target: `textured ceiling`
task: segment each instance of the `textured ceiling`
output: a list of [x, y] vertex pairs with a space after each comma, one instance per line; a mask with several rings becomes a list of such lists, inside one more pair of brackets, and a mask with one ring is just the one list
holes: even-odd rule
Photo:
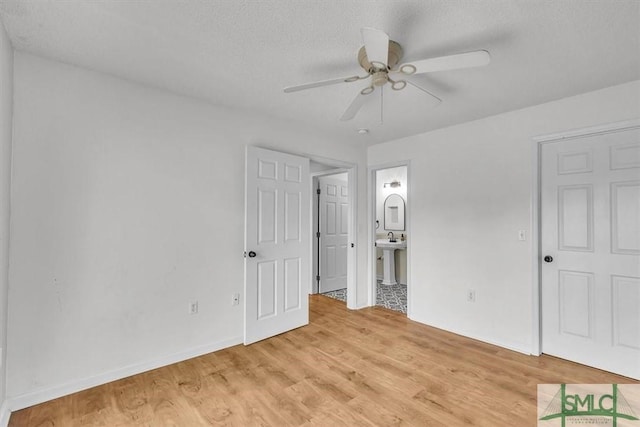
[[[331, 134], [373, 144], [634, 80], [640, 78], [640, 1], [610, 0], [482, 0], [380, 1], [316, 0], [230, 1], [206, 0], [110, 0], [0, 0], [0, 14], [16, 49], [74, 64], [228, 106], [251, 110], [304, 122]], [[384, 92], [384, 123], [380, 125], [380, 103], [369, 102], [352, 122], [339, 122], [340, 116], [364, 84], [359, 82], [284, 94], [282, 87], [361, 73], [355, 56], [361, 45], [360, 30], [364, 25], [384, 30], [404, 48], [404, 62], [486, 48], [493, 58], [487, 67], [441, 72], [414, 77], [414, 81], [444, 100], [437, 108], [427, 107], [419, 91]], [[367, 136], [358, 136], [354, 130], [363, 127], [371, 130]]]

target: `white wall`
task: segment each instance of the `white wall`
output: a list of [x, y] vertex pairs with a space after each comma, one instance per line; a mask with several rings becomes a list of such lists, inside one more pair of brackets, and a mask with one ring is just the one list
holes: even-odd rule
[[1, 350], [0, 365], [0, 405], [5, 401], [6, 391], [6, 359], [7, 337], [7, 305], [9, 261], [10, 211], [11, 156], [12, 140], [13, 79], [13, 48], [2, 24], [0, 21], [0, 346]]
[[[531, 217], [532, 185], [532, 138], [540, 135], [640, 117], [640, 80], [602, 90], [370, 147], [367, 152], [369, 165], [411, 159], [411, 187], [409, 196], [411, 213], [410, 255], [412, 292], [410, 304], [413, 319], [433, 326], [526, 352], [531, 351], [533, 338]], [[473, 303], [466, 302], [466, 291], [475, 288], [477, 301]], [[517, 234], [519, 229], [527, 230], [527, 242], [518, 241]]]
[[310, 172], [313, 173], [325, 171], [334, 169], [337, 167], [311, 160], [310, 163]]
[[[148, 365], [238, 342], [242, 334], [242, 306], [232, 307], [231, 295], [243, 289], [244, 179], [244, 151], [247, 144], [359, 163], [359, 178], [365, 182], [365, 149], [345, 141], [332, 140], [300, 125], [218, 107], [79, 68], [17, 52], [15, 61], [14, 166], [12, 225], [8, 392], [18, 407], [73, 391], [80, 385], [102, 382]], [[358, 305], [366, 304], [366, 252], [360, 255]], [[188, 315], [189, 301], [199, 301], [199, 314]], [[366, 242], [366, 227], [361, 227], [359, 238]], [[364, 194], [358, 203], [366, 207]], [[367, 218], [364, 207], [359, 214]]]

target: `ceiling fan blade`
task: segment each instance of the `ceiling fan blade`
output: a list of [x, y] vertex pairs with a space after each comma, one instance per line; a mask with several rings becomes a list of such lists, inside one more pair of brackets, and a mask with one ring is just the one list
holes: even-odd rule
[[406, 80], [407, 84], [408, 84], [418, 89], [424, 93], [428, 95], [430, 102], [434, 107], [438, 105], [442, 102], [442, 100], [425, 89], [408, 80]]
[[387, 68], [389, 47], [389, 36], [385, 33], [383, 31], [368, 27], [363, 27], [361, 31], [363, 42], [367, 56], [369, 62], [376, 67], [381, 68]]
[[488, 51], [482, 50], [477, 51], [428, 59], [413, 62], [401, 65], [397, 70], [405, 74], [418, 74], [448, 70], [458, 69], [488, 65], [491, 59]]
[[308, 89], [325, 86], [341, 83], [345, 83], [354, 82], [362, 78], [358, 76], [348, 76], [350, 77], [345, 77], [326, 80], [320, 81], [294, 86], [284, 88], [284, 93], [289, 93]]
[[362, 93], [358, 93], [358, 94], [351, 103], [340, 119], [340, 121], [348, 121], [354, 118], [361, 108], [368, 100], [373, 97], [369, 96], [372, 93], [370, 92], [364, 95]]

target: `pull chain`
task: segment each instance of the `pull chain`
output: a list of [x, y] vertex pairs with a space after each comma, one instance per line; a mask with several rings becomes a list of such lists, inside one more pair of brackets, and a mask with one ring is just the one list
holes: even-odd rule
[[383, 122], [383, 104], [384, 106], [383, 100], [384, 96], [383, 95], [383, 87], [381, 87], [380, 90], [381, 95], [380, 104], [380, 123], [382, 126]]

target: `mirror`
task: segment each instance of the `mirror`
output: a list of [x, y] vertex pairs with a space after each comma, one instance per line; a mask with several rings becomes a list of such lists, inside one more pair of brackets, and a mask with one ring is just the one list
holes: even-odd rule
[[384, 226], [385, 230], [404, 231], [405, 229], [405, 201], [399, 194], [391, 194], [386, 199], [384, 203]]

